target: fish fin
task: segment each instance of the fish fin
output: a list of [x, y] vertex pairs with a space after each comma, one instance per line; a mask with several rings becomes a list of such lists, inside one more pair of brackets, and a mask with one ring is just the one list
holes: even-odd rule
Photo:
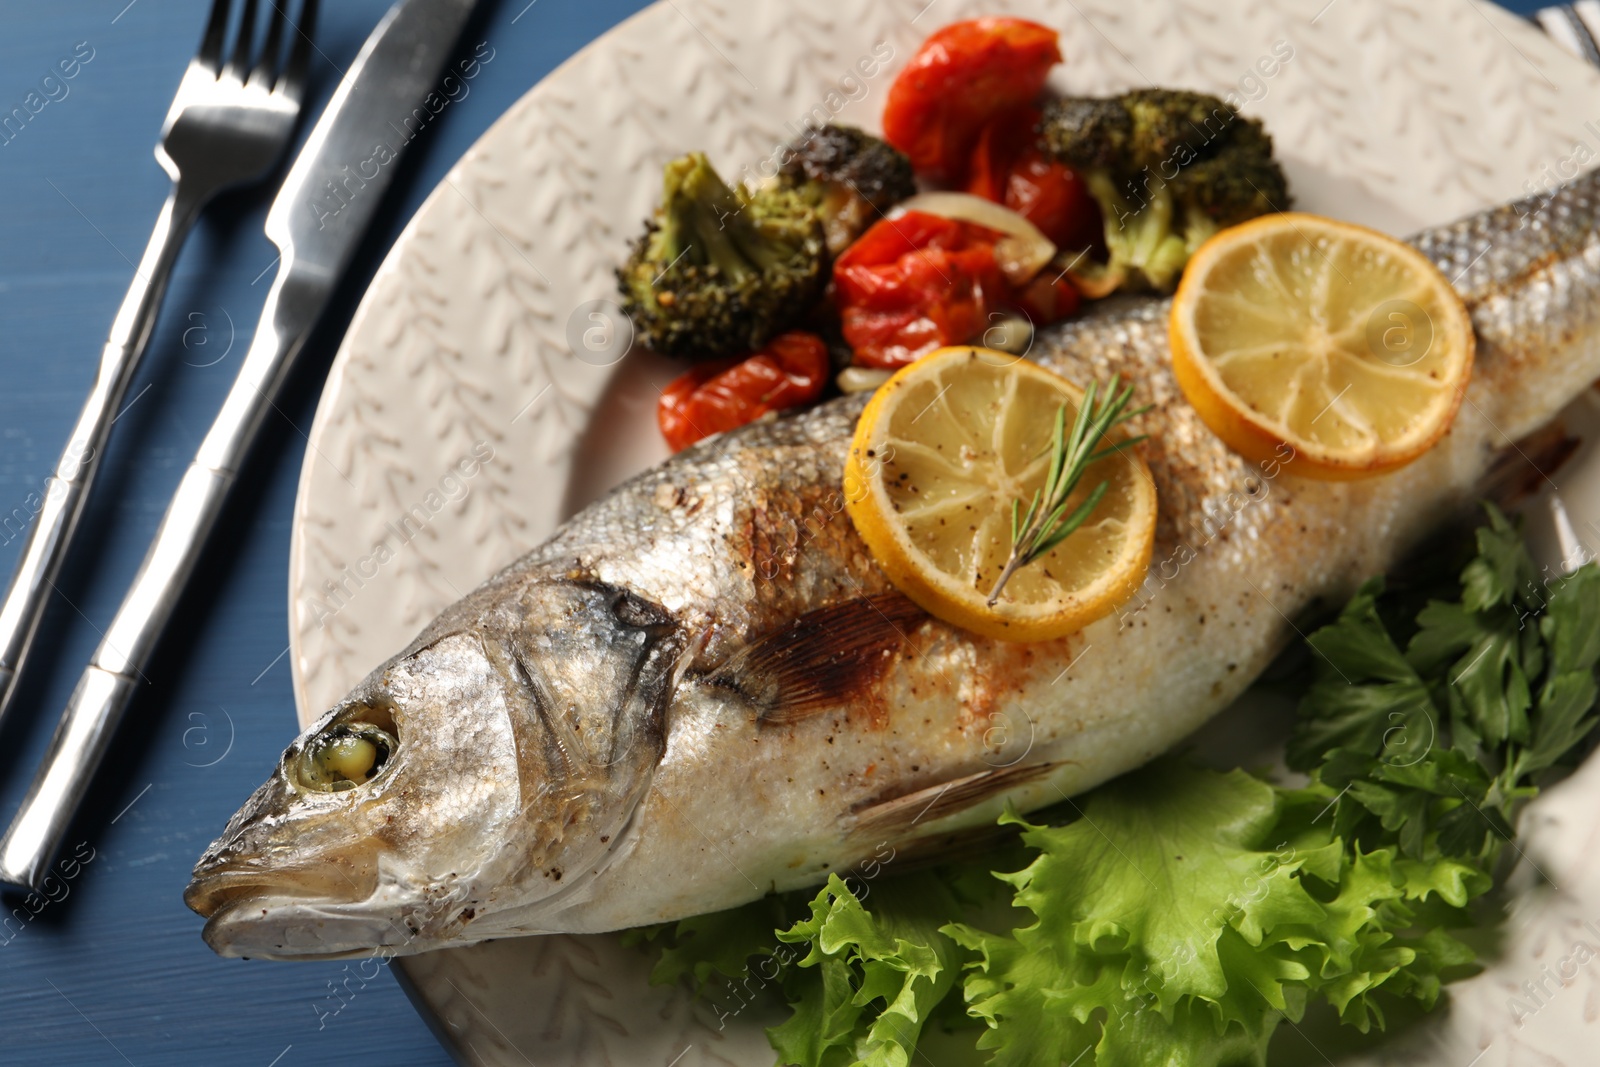
[[842, 704], [881, 675], [912, 630], [926, 617], [922, 609], [898, 592], [854, 598], [800, 615], [789, 624], [748, 644], [708, 677], [710, 683], [735, 689], [758, 708], [758, 721], [769, 726], [794, 723]]
[[[1001, 824], [997, 821], [985, 821], [976, 825], [947, 830], [920, 837], [890, 839], [886, 834], [874, 838], [866, 836], [865, 831], [851, 839], [861, 850], [861, 858], [850, 868], [858, 877], [873, 870], [870, 865], [875, 858], [882, 867], [892, 860], [897, 871], [904, 874], [962, 861], [980, 861], [992, 857], [993, 850], [1002, 842], [1019, 835], [1019, 828], [1014, 824]], [[891, 845], [894, 850], [889, 859], [879, 859], [882, 847]]]
[[1042, 777], [1062, 766], [1065, 761], [1049, 761], [993, 768], [893, 797], [876, 798], [854, 809], [856, 834], [892, 837], [903, 836], [921, 822], [931, 823]]
[[1508, 511], [1517, 507], [1552, 483], [1551, 478], [1575, 453], [1582, 443], [1581, 439], [1570, 434], [1562, 419], [1558, 418], [1548, 425], [1503, 448], [1492, 457], [1489, 468], [1480, 478], [1478, 493]]

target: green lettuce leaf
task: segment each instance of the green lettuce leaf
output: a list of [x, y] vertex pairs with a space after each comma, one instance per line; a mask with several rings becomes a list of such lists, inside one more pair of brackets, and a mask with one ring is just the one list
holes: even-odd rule
[[748, 976], [753, 958], [770, 956], [777, 943], [774, 926], [782, 920], [783, 911], [778, 900], [768, 898], [737, 908], [693, 917], [641, 931], [645, 939], [661, 941], [658, 957], [650, 976], [651, 984], [662, 985], [686, 981], [702, 996], [708, 996], [720, 977], [722, 984], [739, 982]]
[[836, 874], [811, 903], [811, 916], [776, 934], [781, 941], [810, 949], [797, 966], [815, 971], [819, 980], [793, 986], [799, 990], [792, 1018], [768, 1033], [783, 1062], [810, 1067], [908, 1067], [920, 1036], [934, 1009], [951, 990], [959, 975], [958, 945], [938, 929], [959, 904], [935, 878], [887, 880], [876, 885], [870, 912]]
[[1306, 792], [1281, 790], [1239, 771], [1223, 773], [1163, 760], [1090, 793], [1079, 821], [1057, 827], [1027, 825], [1022, 840], [1040, 853], [1026, 869], [1004, 876], [1038, 920], [1005, 936], [957, 923], [946, 929], [974, 954], [964, 989], [970, 1012], [990, 1025], [978, 1047], [993, 1050], [995, 1065], [1070, 1062], [1094, 1049], [1093, 1064], [1260, 1065], [1275, 1027], [1301, 1018], [1311, 996], [1321, 996], [1360, 1030], [1383, 1023], [1378, 993], [1434, 1003], [1444, 970], [1461, 964], [1464, 945], [1447, 935], [1422, 935], [1415, 929], [1421, 909], [1461, 922], [1460, 907], [1488, 888], [1488, 878], [1464, 863], [1400, 861], [1395, 849], [1351, 850], [1306, 814], [1312, 803], [1327, 809], [1334, 794], [1325, 786]]

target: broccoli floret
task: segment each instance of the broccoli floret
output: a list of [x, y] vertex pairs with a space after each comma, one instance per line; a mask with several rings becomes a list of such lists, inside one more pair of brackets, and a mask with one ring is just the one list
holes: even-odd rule
[[1108, 98], [1065, 98], [1052, 101], [1041, 124], [1041, 139], [1045, 147], [1063, 161], [1077, 168], [1107, 169], [1126, 175], [1180, 156], [1192, 157], [1202, 152], [1210, 141], [1225, 133], [1237, 115], [1219, 98], [1181, 90], [1143, 89]]
[[1118, 98], [1130, 115], [1132, 126], [1131, 145], [1137, 154], [1139, 166], [1155, 166], [1184, 152], [1203, 153], [1207, 144], [1219, 138], [1225, 138], [1238, 114], [1216, 96], [1188, 91], [1153, 88], [1129, 91]]
[[1040, 122], [1039, 137], [1042, 147], [1061, 161], [1081, 171], [1121, 169], [1131, 157], [1131, 144], [1133, 132], [1132, 116], [1119, 98], [1072, 97], [1054, 99], [1048, 105]]
[[1040, 147], [1079, 172], [1103, 212], [1108, 260], [1073, 272], [1076, 280], [1092, 296], [1104, 295], [1118, 288], [1171, 290], [1191, 254], [1219, 229], [1289, 205], [1287, 182], [1272, 155], [1271, 140], [1258, 121], [1240, 115], [1215, 96], [1178, 90], [1145, 89], [1110, 98], [1067, 98], [1047, 105], [1039, 127]]
[[821, 224], [815, 210], [796, 192], [774, 187], [754, 192], [730, 189], [701, 153], [693, 153], [670, 162], [665, 169], [662, 202], [618, 275], [624, 311], [632, 319], [639, 342], [667, 356], [709, 359], [751, 353], [811, 310], [825, 283], [826, 254]]
[[1284, 174], [1273, 158], [1271, 139], [1257, 120], [1239, 119], [1219, 148], [1181, 168], [1170, 183], [1176, 196], [1185, 202], [1192, 214], [1204, 215], [1218, 230], [1270, 212], [1285, 209], [1289, 203], [1289, 192]]
[[908, 157], [884, 141], [856, 128], [831, 124], [810, 129], [787, 148], [787, 158], [778, 175], [779, 185], [803, 195], [816, 209], [822, 220], [830, 253], [837, 255], [892, 206], [916, 193], [913, 171]]

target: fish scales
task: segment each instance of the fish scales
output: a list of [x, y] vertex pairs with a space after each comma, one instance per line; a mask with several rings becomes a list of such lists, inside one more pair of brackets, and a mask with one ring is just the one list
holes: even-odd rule
[[[1060, 640], [1021, 646], [979, 637], [907, 609], [859, 540], [843, 507], [842, 466], [863, 397], [846, 398], [720, 435], [627, 482], [449, 610], [305, 733], [199, 862], [187, 896], [218, 952], [295, 958], [418, 951], [505, 935], [609, 930], [726, 908], [774, 890], [810, 885], [888, 846], [934, 852], [991, 823], [1007, 801], [1026, 811], [1077, 793], [1162, 753], [1235, 698], [1295, 633], [1292, 620], [1316, 603], [1335, 604], [1367, 576], [1383, 571], [1442, 517], [1460, 512], [1496, 454], [1546, 423], [1600, 373], [1600, 181], [1593, 173], [1545, 197], [1485, 212], [1414, 238], [1468, 302], [1479, 341], [1473, 380], [1449, 434], [1409, 467], [1354, 483], [1312, 481], [1234, 455], [1203, 425], [1174, 382], [1166, 339], [1168, 300], [1121, 298], [1040, 334], [1030, 357], [1080, 383], [1122, 374], [1151, 409], [1135, 421], [1161, 504], [1154, 559], [1140, 592], [1113, 615]], [[388, 765], [367, 785], [328, 795], [299, 787], [296, 767], [308, 743], [339, 723], [377, 721], [399, 739]]]

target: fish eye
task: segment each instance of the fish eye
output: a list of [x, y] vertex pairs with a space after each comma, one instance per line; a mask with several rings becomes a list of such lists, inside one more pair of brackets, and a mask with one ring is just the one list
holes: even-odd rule
[[299, 788], [313, 792], [339, 792], [352, 789], [375, 778], [388, 763], [399, 745], [395, 736], [381, 726], [366, 721], [348, 720], [333, 723], [309, 740], [294, 763], [293, 775]]

